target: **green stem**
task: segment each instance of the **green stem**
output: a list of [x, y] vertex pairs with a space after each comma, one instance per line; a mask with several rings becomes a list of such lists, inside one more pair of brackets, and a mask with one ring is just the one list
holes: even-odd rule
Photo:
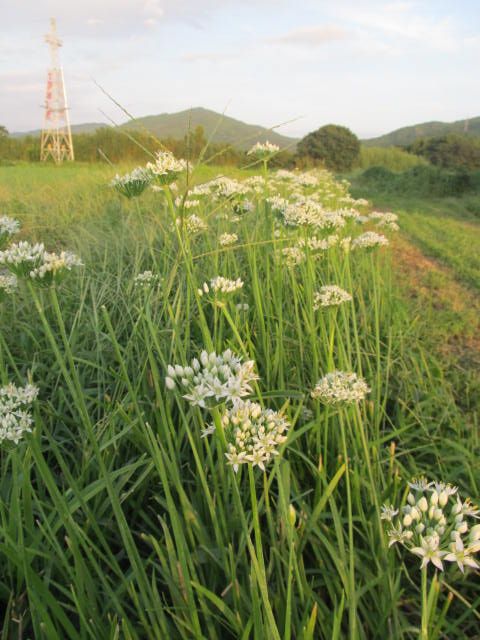
[[427, 587], [427, 568], [426, 566], [421, 569], [421, 581], [422, 603], [421, 623], [421, 627], [420, 640], [428, 640], [428, 610]]

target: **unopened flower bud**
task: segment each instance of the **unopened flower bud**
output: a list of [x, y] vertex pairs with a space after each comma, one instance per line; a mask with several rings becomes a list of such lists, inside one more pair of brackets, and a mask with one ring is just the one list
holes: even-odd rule
[[405, 527], [409, 527], [412, 523], [413, 520], [412, 519], [411, 515], [407, 514], [406, 514], [403, 519], [403, 524]]
[[438, 493], [434, 490], [431, 495], [430, 500], [430, 504], [434, 506], [436, 506], [438, 503], [439, 497]]
[[291, 527], [294, 527], [296, 520], [296, 511], [292, 504], [290, 504], [289, 507], [289, 516], [288, 516]]
[[423, 495], [422, 498], [418, 501], [417, 506], [422, 512], [426, 512], [428, 509], [428, 502], [427, 500]]
[[407, 500], [410, 505], [415, 505], [415, 499], [414, 495], [410, 492], [407, 497]]
[[448, 500], [448, 494], [446, 491], [442, 491], [439, 496], [439, 503], [441, 507], [443, 507], [447, 504]]

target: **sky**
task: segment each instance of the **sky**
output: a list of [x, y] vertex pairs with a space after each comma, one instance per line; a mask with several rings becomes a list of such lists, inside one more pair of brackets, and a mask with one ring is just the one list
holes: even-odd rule
[[95, 122], [124, 122], [126, 116], [100, 88], [136, 117], [203, 106], [253, 124], [271, 127], [282, 124], [278, 131], [298, 138], [328, 122], [347, 126], [362, 138], [378, 135], [403, 126], [431, 120], [452, 121], [480, 115], [480, 0], [473, 0], [147, 0], [0, 0], [0, 124], [15, 132], [41, 128], [46, 76], [50, 54], [42, 36], [49, 30], [49, 17], [55, 17], [63, 46], [60, 50], [72, 123]]

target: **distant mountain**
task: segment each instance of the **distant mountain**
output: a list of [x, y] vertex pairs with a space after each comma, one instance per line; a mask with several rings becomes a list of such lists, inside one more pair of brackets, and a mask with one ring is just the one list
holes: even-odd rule
[[480, 116], [448, 123], [434, 121], [401, 128], [387, 134], [374, 138], [361, 141], [366, 146], [386, 147], [387, 146], [405, 146], [410, 144], [419, 138], [426, 137], [439, 136], [451, 133], [462, 134], [475, 137], [480, 136]]
[[[92, 133], [96, 130], [103, 127], [108, 127], [107, 123], [84, 123], [82, 124], [76, 124], [71, 126], [72, 133]], [[26, 132], [16, 132], [10, 133], [11, 137], [16, 138], [30, 136], [40, 136], [42, 130], [38, 129]]]
[[263, 142], [267, 140], [283, 148], [294, 148], [297, 140], [280, 134], [259, 125], [248, 124], [241, 121], [201, 107], [198, 107], [175, 113], [168, 113], [138, 118], [123, 124], [121, 128], [148, 130], [160, 139], [171, 137], [175, 139], [181, 139], [189, 131], [200, 125], [204, 128], [206, 138], [209, 139], [212, 135], [212, 142], [231, 144], [237, 148], [247, 150], [257, 141]]
[[[204, 128], [206, 139], [212, 138], [212, 142], [231, 144], [238, 149], [247, 150], [257, 141], [263, 142], [267, 140], [283, 148], [295, 149], [296, 139], [282, 135], [259, 125], [252, 125], [204, 108], [199, 107], [175, 113], [167, 113], [142, 117], [121, 124], [120, 128], [132, 130], [147, 130], [160, 139], [168, 138], [181, 139], [186, 135], [189, 130], [193, 130], [200, 125]], [[87, 123], [78, 125], [72, 125], [72, 133], [91, 133], [100, 127], [110, 126], [103, 123]], [[13, 133], [11, 137], [23, 137], [27, 135], [40, 136], [41, 130], [20, 133]]]

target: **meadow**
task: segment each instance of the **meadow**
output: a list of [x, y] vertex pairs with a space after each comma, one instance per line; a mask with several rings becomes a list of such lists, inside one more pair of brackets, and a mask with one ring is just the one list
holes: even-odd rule
[[[0, 370], [1, 377], [0, 598], [4, 613], [0, 638], [228, 640], [478, 638], [480, 615], [476, 553], [480, 549], [476, 502], [480, 493], [479, 439], [473, 370], [448, 356], [432, 346], [432, 337], [445, 335], [445, 325], [432, 329], [424, 297], [412, 297], [412, 282], [398, 270], [400, 236], [436, 253], [468, 287], [478, 286], [478, 260], [468, 239], [476, 224], [403, 209], [400, 217], [372, 214], [372, 206], [326, 171], [270, 171], [263, 150], [248, 170], [182, 166], [161, 156], [151, 168], [110, 184], [116, 172], [124, 174], [132, 168], [95, 165], [0, 167], [0, 215], [20, 221], [19, 233], [4, 233], [0, 263], [19, 277], [1, 297]], [[11, 250], [20, 241], [44, 243], [49, 255], [34, 249]]]

